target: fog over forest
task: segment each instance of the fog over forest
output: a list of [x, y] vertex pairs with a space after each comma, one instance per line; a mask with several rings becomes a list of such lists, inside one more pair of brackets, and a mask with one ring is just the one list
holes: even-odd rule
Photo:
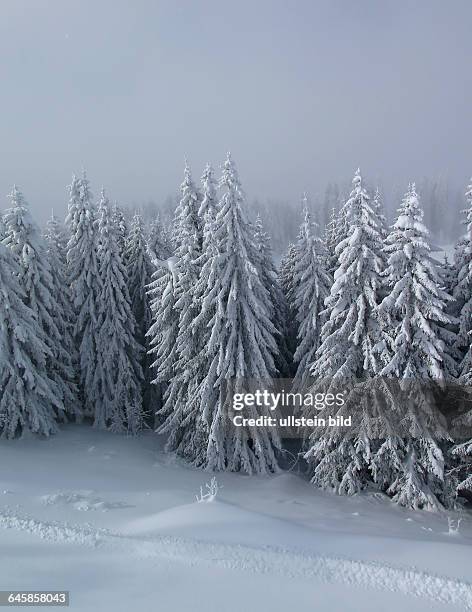
[[[446, 180], [441, 178], [434, 180], [424, 178], [416, 183], [417, 188], [425, 214], [425, 222], [435, 241], [437, 246], [448, 249], [465, 231], [463, 224], [464, 217], [462, 212], [465, 207], [464, 189], [452, 187]], [[288, 244], [296, 239], [302, 218], [303, 205], [301, 193], [299, 200], [290, 201], [270, 198], [262, 199], [248, 197], [249, 214], [254, 218], [259, 213], [262, 217], [271, 237], [275, 255], [279, 257], [286, 249]], [[329, 220], [329, 216], [333, 209], [338, 211], [348, 198], [351, 188], [350, 180], [338, 183], [328, 183], [324, 192], [306, 193], [308, 204], [321, 235]], [[158, 215], [167, 225], [171, 222], [180, 197], [178, 193], [173, 196], [169, 196], [159, 203], [151, 201], [137, 207], [150, 220]], [[390, 193], [384, 193], [382, 186], [370, 183], [369, 187], [372, 195], [378, 187], [382, 196], [388, 223], [393, 223], [398, 208], [408, 185], [397, 187]], [[128, 216], [132, 215], [133, 207], [128, 207]]]
[[38, 222], [45, 223], [53, 207], [58, 215], [66, 212], [71, 175], [86, 168], [96, 197], [104, 184], [112, 199], [131, 209], [152, 203], [167, 210], [182, 181], [184, 161], [187, 157], [197, 180], [208, 160], [218, 170], [229, 149], [237, 162], [249, 204], [266, 217], [278, 251], [296, 234], [301, 195], [306, 191], [321, 224], [333, 202], [347, 194], [351, 179], [358, 166], [371, 188], [380, 187], [391, 219], [410, 181], [416, 181], [428, 224], [438, 240], [449, 244], [460, 234], [458, 210], [464, 207], [463, 193], [472, 172], [470, 161], [472, 82], [469, 76], [472, 6], [469, 0], [381, 3], [370, 0], [355, 3], [345, 0], [327, 2], [267, 0], [237, 2], [173, 0], [125, 2], [3, 0], [0, 10], [1, 99], [0, 195], [6, 196], [15, 182], [23, 189]]

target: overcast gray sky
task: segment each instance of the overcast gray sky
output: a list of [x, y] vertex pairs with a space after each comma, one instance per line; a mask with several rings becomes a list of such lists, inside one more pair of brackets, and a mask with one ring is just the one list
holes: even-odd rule
[[2, 207], [8, 204], [5, 197], [14, 181], [22, 188], [37, 218], [42, 221], [51, 208], [65, 212], [70, 174], [86, 166], [95, 194], [103, 183], [111, 196], [124, 204], [163, 199], [181, 183], [184, 156], [188, 157], [197, 179], [207, 159], [219, 167], [227, 149], [231, 150], [240, 170], [243, 186], [250, 197], [275, 197], [297, 200], [304, 189], [314, 193], [324, 190], [328, 180], [348, 180], [358, 165], [372, 181], [380, 179], [388, 186], [427, 176], [447, 175], [453, 184], [461, 187], [472, 172], [471, 1], [285, 0], [0, 0], [0, 191]]

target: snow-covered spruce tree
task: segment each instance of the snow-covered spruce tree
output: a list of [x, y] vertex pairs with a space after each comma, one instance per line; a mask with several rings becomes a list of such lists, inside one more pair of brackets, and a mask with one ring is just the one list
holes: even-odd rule
[[152, 368], [157, 372], [153, 384], [167, 383], [173, 378], [175, 362], [177, 358], [176, 341], [178, 332], [179, 314], [175, 307], [176, 298], [177, 270], [172, 257], [168, 267], [157, 268], [153, 274], [148, 293], [149, 297], [152, 316], [152, 324], [146, 335], [149, 340], [150, 347], [149, 351], [153, 359]]
[[97, 303], [98, 331], [97, 336], [97, 362], [92, 384], [92, 392], [95, 400], [94, 427], [120, 432], [127, 431], [135, 434], [142, 426], [143, 418], [141, 388], [143, 375], [140, 364], [143, 348], [135, 339], [136, 322], [132, 311], [126, 277], [126, 269], [120, 253], [120, 242], [119, 230], [114, 222], [110, 204], [102, 189], [101, 197], [98, 208], [98, 227], [99, 237], [98, 260], [100, 280], [100, 290]]
[[217, 182], [214, 176], [214, 171], [211, 164], [207, 163], [201, 178], [201, 199], [200, 206], [198, 210], [198, 217], [200, 221], [200, 224], [203, 228], [203, 232], [207, 221], [212, 222], [215, 216], [218, 205], [217, 186]]
[[175, 254], [167, 257], [168, 245], [161, 227], [156, 225], [149, 246], [150, 252], [155, 255], [153, 261], [157, 267], [149, 287], [153, 323], [147, 334], [153, 359], [152, 367], [155, 372], [153, 383], [159, 388], [168, 385], [164, 393], [164, 404], [157, 406], [157, 420], [164, 420], [173, 409], [174, 393], [180, 393], [176, 381], [177, 374], [185, 371], [186, 350], [192, 351], [191, 347], [184, 348], [183, 336], [179, 334], [192, 318], [194, 284], [198, 276], [198, 268], [194, 263], [201, 253], [202, 237], [202, 228], [198, 213], [201, 199], [191, 177], [190, 169], [186, 161], [184, 173], [184, 180], [181, 186], [181, 199], [176, 211], [173, 230], [173, 242], [176, 247]]
[[97, 310], [98, 298], [101, 288], [97, 259], [98, 233], [96, 221], [96, 209], [92, 201], [88, 180], [84, 171], [82, 178], [78, 178], [74, 176], [71, 183], [68, 215], [66, 221], [70, 236], [67, 249], [68, 276], [75, 319], [74, 330], [73, 329], [75, 345], [78, 352], [79, 380], [85, 415], [94, 416], [96, 398], [93, 393], [93, 380], [97, 366], [98, 354], [97, 342], [98, 334], [98, 314]]
[[381, 237], [384, 241], [388, 234], [388, 230], [387, 223], [384, 211], [384, 207], [382, 197], [379, 188], [376, 188], [372, 201], [372, 209], [376, 216], [378, 221], [379, 231]]
[[143, 385], [143, 410], [147, 414], [154, 404], [155, 400], [154, 393], [156, 387], [150, 383], [156, 377], [151, 367], [152, 359], [148, 352], [149, 344], [146, 334], [152, 323], [152, 317], [148, 292], [154, 270], [145, 238], [142, 218], [140, 214], [136, 213], [131, 221], [130, 232], [126, 242], [125, 257], [131, 308], [136, 324], [135, 336], [139, 344], [145, 349], [142, 354], [141, 363], [144, 378]]
[[66, 316], [56, 296], [57, 292], [52, 269], [46, 250], [46, 245], [38, 227], [34, 223], [22, 194], [15, 185], [10, 195], [11, 205], [4, 216], [5, 230], [4, 244], [12, 250], [20, 265], [19, 281], [25, 293], [26, 303], [32, 310], [39, 326], [44, 333], [45, 342], [49, 350], [46, 363], [46, 374], [53, 381], [62, 404], [56, 416], [60, 420], [65, 420], [67, 411], [72, 415], [80, 414], [74, 381], [74, 372], [71, 359], [62, 338], [62, 331], [67, 328]]
[[159, 215], [152, 222], [147, 237], [147, 250], [153, 269], [151, 280], [147, 287], [147, 291], [151, 314], [151, 326], [146, 333], [147, 359], [151, 363], [145, 374], [151, 382], [150, 399], [150, 406], [155, 417], [159, 413], [163, 405], [163, 396], [167, 383], [172, 376], [173, 364], [176, 358], [175, 343], [178, 327], [178, 314], [174, 309], [176, 297], [175, 291], [176, 279], [176, 271], [173, 262], [169, 268], [167, 264], [169, 258], [173, 259], [173, 247]]
[[297, 339], [298, 343], [294, 356], [294, 360], [298, 366], [294, 379], [294, 391], [304, 390], [310, 377], [310, 368], [315, 359], [315, 354], [320, 344], [322, 327], [326, 319], [325, 299], [329, 296], [332, 280], [326, 270], [326, 260], [324, 246], [320, 238], [316, 236], [313, 222], [307, 208], [305, 208], [304, 217], [299, 239], [296, 246], [297, 256], [293, 272], [294, 289], [293, 287], [295, 315], [298, 328]]
[[446, 303], [452, 298], [441, 288], [436, 262], [431, 256], [427, 230], [423, 224], [423, 215], [413, 183], [404, 197], [398, 217], [386, 242], [388, 265], [386, 272], [388, 293], [378, 308], [386, 324], [386, 333], [390, 338], [391, 358], [379, 375], [397, 380], [397, 392], [401, 396], [402, 408], [392, 425], [392, 435], [387, 437], [372, 460], [374, 475], [385, 491], [400, 505], [431, 510], [453, 503], [453, 493], [445, 474], [445, 461], [441, 446], [448, 438], [444, 418], [438, 409], [436, 391], [443, 387], [450, 367], [446, 344], [445, 326], [453, 322], [445, 312]]
[[[461, 235], [455, 245], [453, 255], [448, 267], [444, 266], [445, 273], [444, 277], [448, 283], [447, 287], [449, 292], [454, 298], [448, 308], [448, 312], [458, 318], [472, 291], [468, 279], [468, 268], [472, 261], [472, 192], [472, 178], [466, 189], [465, 196], [467, 205], [465, 209], [461, 210], [464, 219], [460, 223], [466, 227], [465, 233]], [[457, 339], [457, 346], [460, 347], [464, 340], [462, 331]], [[467, 342], [462, 348], [462, 356], [464, 356], [468, 346]]]
[[278, 352], [275, 363], [280, 377], [289, 377], [291, 373], [291, 369], [292, 355], [287, 340], [288, 305], [284, 294], [278, 280], [278, 273], [273, 258], [270, 238], [268, 234], [264, 229], [261, 217], [257, 214], [254, 230], [254, 239], [257, 250], [259, 254], [259, 273], [262, 281], [270, 297], [271, 309], [271, 319], [277, 332], [276, 340], [278, 348]]
[[128, 285], [132, 311], [136, 322], [136, 336], [139, 342], [143, 347], [145, 344], [145, 335], [151, 324], [151, 314], [147, 292], [147, 287], [151, 281], [152, 274], [154, 270], [150, 258], [149, 252], [147, 248], [143, 225], [143, 220], [140, 214], [136, 213], [131, 221], [130, 230], [126, 243], [125, 254], [125, 261], [127, 265], [127, 269]]
[[451, 279], [454, 300], [455, 312], [458, 318], [458, 327], [456, 341], [456, 346], [461, 354], [461, 362], [459, 366], [459, 371], [463, 383], [469, 385], [472, 378], [472, 353], [470, 347], [471, 343], [472, 319], [472, 183], [466, 191], [467, 208], [463, 211], [465, 216], [466, 234], [461, 237], [456, 246], [454, 258], [454, 269], [452, 273], [455, 278]]
[[[450, 261], [450, 260], [446, 252], [443, 257], [443, 259], [440, 263], [439, 272], [444, 287], [447, 292], [452, 296], [453, 292], [457, 279], [454, 269], [454, 263]], [[451, 303], [455, 305], [455, 299]], [[451, 309], [451, 305], [448, 309], [448, 313]]]
[[288, 302], [288, 296], [292, 293], [293, 281], [293, 271], [296, 253], [296, 248], [294, 243], [289, 243], [286, 253], [282, 257], [279, 270], [279, 282]]
[[[236, 393], [244, 387], [244, 378], [259, 381], [262, 385], [267, 384], [276, 373], [274, 358], [278, 350], [274, 336], [276, 331], [270, 319], [270, 298], [258, 274], [257, 263], [259, 258], [253, 238], [253, 227], [248, 223], [244, 210], [244, 197], [234, 163], [228, 153], [220, 183], [223, 192], [214, 225], [214, 235], [218, 249], [206, 269], [207, 283], [202, 305], [203, 311], [214, 307], [214, 314], [210, 320], [211, 332], [208, 344], [204, 350], [209, 359], [209, 368], [195, 398], [202, 415], [202, 425], [206, 434], [205, 454], [202, 464], [206, 468], [216, 470], [243, 471], [247, 473], [263, 473], [277, 470], [276, 450], [281, 446], [277, 433], [270, 429], [235, 427], [230, 419], [227, 392], [229, 384]], [[244, 411], [248, 417], [264, 414], [263, 409], [248, 408]]]
[[[297, 328], [295, 314], [295, 309], [293, 299], [293, 292], [294, 282], [293, 278], [294, 272], [294, 268], [297, 254], [295, 244], [290, 243], [286, 252], [281, 260], [278, 275], [278, 281], [284, 295], [285, 301], [287, 305], [286, 318], [284, 327], [286, 331], [285, 336], [290, 355], [293, 355], [296, 349], [297, 341]], [[293, 359], [289, 373], [293, 374]]]
[[[339, 208], [332, 209], [329, 221], [325, 229], [324, 236], [324, 243], [326, 250], [327, 272], [333, 277], [335, 272], [339, 266], [338, 253], [336, 250], [338, 246], [348, 235], [351, 228], [347, 220], [347, 210], [346, 208], [348, 200], [342, 204], [340, 203]], [[372, 211], [375, 216], [377, 214], [372, 205]]]
[[[464, 385], [465, 395], [467, 400], [466, 405], [470, 403], [470, 393], [469, 389], [472, 384], [472, 350], [471, 346], [472, 324], [472, 182], [467, 187], [466, 194], [467, 208], [463, 211], [465, 215], [466, 233], [459, 241], [456, 247], [454, 261], [453, 295], [455, 299], [456, 309], [459, 321], [456, 342], [456, 346], [460, 354], [461, 360], [458, 366], [459, 384]], [[456, 444], [452, 451], [453, 455], [460, 461], [458, 491], [472, 491], [472, 435], [469, 440]], [[463, 431], [468, 432], [472, 431], [472, 410], [468, 405], [456, 420], [455, 425]]]
[[27, 431], [47, 436], [56, 432], [55, 415], [63, 413], [63, 405], [57, 385], [47, 376], [47, 359], [51, 357], [44, 332], [41, 328], [34, 312], [27, 304], [27, 296], [18, 279], [23, 274], [18, 258], [0, 241], [0, 437], [12, 438]]
[[337, 267], [337, 258], [335, 250], [339, 240], [338, 231], [338, 211], [333, 207], [330, 212], [329, 220], [325, 228], [323, 238], [326, 250], [327, 257], [326, 260], [326, 269], [332, 276]]
[[59, 306], [58, 313], [55, 317], [56, 325], [60, 333], [60, 346], [59, 359], [63, 373], [63, 377], [70, 391], [66, 388], [63, 400], [66, 412], [80, 420], [82, 412], [80, 404], [77, 383], [78, 377], [77, 368], [78, 362], [76, 349], [73, 337], [74, 313], [68, 284], [67, 265], [67, 235], [64, 227], [53, 213], [51, 218], [47, 223], [44, 235], [46, 243], [47, 255], [50, 263], [53, 282], [55, 299]]
[[[452, 450], [452, 456], [460, 462], [458, 469], [458, 475], [456, 489], [458, 493], [466, 493], [470, 494], [472, 490], [472, 437], [470, 439], [455, 445]], [[461, 417], [457, 424], [462, 427], [466, 427], [470, 433], [472, 420], [471, 413], [470, 410]]]
[[115, 202], [112, 209], [112, 219], [116, 229], [117, 244], [118, 244], [120, 254], [124, 262], [125, 260], [125, 253], [128, 235], [129, 231], [128, 228], [128, 224], [124, 213], [122, 208]]
[[[181, 198], [175, 212], [172, 233], [172, 239], [175, 246], [175, 255], [180, 259], [188, 254], [189, 249], [197, 249], [198, 253], [201, 251], [203, 236], [203, 221], [199, 216], [199, 212], [201, 201], [201, 196], [196, 186], [193, 181], [191, 171], [188, 163], [186, 160], [184, 171], [184, 179], [180, 187]], [[188, 239], [191, 239], [191, 245], [187, 244]]]
[[159, 215], [151, 223], [146, 242], [151, 260], [157, 259], [163, 261], [172, 256], [174, 250], [166, 229], [163, 224]]
[[[211, 262], [216, 253], [215, 241], [213, 236], [215, 215], [217, 210], [216, 187], [212, 167], [208, 164], [202, 177], [202, 198], [198, 214], [199, 218], [203, 220], [203, 239], [201, 253], [193, 262], [199, 274], [192, 292], [193, 298], [193, 318], [190, 322], [191, 312], [188, 312], [188, 324], [185, 330], [179, 329], [178, 341], [179, 353], [176, 365], [176, 374], [169, 388], [163, 412], [165, 420], [159, 431], [168, 434], [166, 449], [177, 454], [190, 463], [199, 466], [204, 465], [208, 437], [202, 424], [200, 407], [194, 399], [199, 387], [209, 369], [209, 360], [205, 348], [209, 341], [211, 330], [210, 324], [214, 311], [214, 303], [207, 304], [204, 309], [202, 303], [207, 291], [208, 276], [211, 272]], [[184, 355], [179, 347], [188, 342], [187, 351]], [[195, 254], [198, 247], [194, 241]]]
[[[188, 413], [195, 410], [189, 399], [190, 391], [198, 382], [200, 372], [194, 370], [193, 363], [201, 348], [201, 337], [196, 335], [192, 323], [199, 313], [200, 305], [195, 298], [194, 292], [200, 274], [203, 239], [202, 233], [203, 223], [199, 215], [201, 197], [193, 181], [188, 163], [186, 164], [183, 182], [181, 186], [181, 199], [176, 212], [176, 224], [174, 228], [175, 242], [177, 246], [175, 254], [177, 261], [177, 281], [175, 287], [175, 307], [179, 316], [178, 331], [176, 339], [176, 356], [173, 375], [165, 392], [164, 405], [158, 416], [165, 421], [160, 431], [169, 434], [167, 449], [176, 451], [192, 460], [192, 451], [188, 444], [187, 427], [194, 428], [194, 422], [190, 423], [191, 417]], [[213, 206], [207, 200], [205, 206]], [[212, 189], [211, 179], [207, 186]], [[212, 192], [209, 197], [215, 198]]]
[[[389, 232], [384, 209], [383, 200], [379, 188], [376, 188], [372, 201], [372, 208], [378, 225], [380, 237], [383, 244], [385, 247], [385, 242]], [[381, 259], [381, 265], [383, 272], [387, 267], [387, 255], [384, 247], [380, 251], [379, 255]], [[378, 295], [380, 302], [386, 294], [386, 283], [383, 282]]]
[[[316, 354], [311, 373], [315, 380], [313, 391], [350, 391], [342, 407], [328, 407], [319, 413], [321, 417], [335, 413], [341, 416], [352, 414], [353, 428], [347, 431], [319, 428], [308, 439], [308, 449], [305, 454], [313, 483], [338, 493], [353, 494], [365, 487], [371, 480], [369, 468], [371, 448], [368, 428], [375, 406], [370, 405], [372, 400], [368, 383], [379, 372], [380, 363], [374, 347], [381, 341], [381, 332], [377, 315], [377, 298], [380, 285], [382, 243], [376, 215], [370, 206], [370, 199], [362, 184], [362, 179], [358, 169], [353, 180], [353, 189], [343, 209], [348, 235], [335, 247], [339, 265], [334, 275], [334, 282], [326, 302], [328, 318], [322, 329], [322, 342]], [[357, 386], [362, 384], [363, 394], [356, 393]]]

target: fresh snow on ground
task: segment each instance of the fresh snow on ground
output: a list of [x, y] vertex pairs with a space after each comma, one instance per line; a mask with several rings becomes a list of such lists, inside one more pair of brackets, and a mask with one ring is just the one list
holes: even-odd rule
[[214, 502], [198, 503], [195, 497], [212, 475], [184, 466], [161, 452], [162, 440], [152, 433], [135, 437], [119, 436], [76, 425], [63, 427], [60, 435], [49, 439], [28, 438], [0, 442], [0, 589], [63, 589], [71, 591], [71, 611], [217, 611], [310, 609], [336, 611], [404, 610], [472, 610], [472, 517], [465, 513], [458, 534], [448, 534], [448, 516], [457, 519], [457, 515], [407, 511], [376, 494], [346, 498], [319, 491], [294, 470], [272, 477], [250, 477], [228, 473], [216, 475], [220, 489]]

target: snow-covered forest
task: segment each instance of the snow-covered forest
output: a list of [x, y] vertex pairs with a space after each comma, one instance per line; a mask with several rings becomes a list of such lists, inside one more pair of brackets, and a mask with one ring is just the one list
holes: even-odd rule
[[0, 343], [0, 431], [3, 438], [15, 439], [27, 434], [60, 435], [61, 424], [71, 421], [120, 434], [134, 434], [151, 429], [166, 437], [166, 451], [197, 468], [253, 474], [278, 473], [286, 467], [287, 444], [275, 430], [228, 426], [224, 405], [225, 385], [233, 379], [254, 379], [263, 384], [275, 378], [293, 378], [293, 389], [317, 389], [350, 386], [346, 405], [338, 410], [359, 416], [355, 432], [320, 427], [304, 437], [295, 452], [313, 486], [349, 496], [362, 491], [378, 491], [405, 508], [433, 510], [459, 507], [472, 492], [472, 412], [467, 392], [472, 378], [472, 185], [465, 189], [462, 218], [463, 232], [451, 258], [438, 259], [425, 222], [420, 189], [411, 183], [398, 203], [394, 223], [387, 222], [380, 191], [368, 189], [359, 169], [355, 172], [349, 192], [342, 200], [338, 192], [324, 225], [317, 224], [303, 195], [297, 240], [287, 245], [279, 266], [274, 260], [266, 211], [257, 217], [248, 202], [234, 161], [229, 153], [218, 174], [209, 163], [197, 181], [186, 163], [179, 200], [171, 223], [112, 205], [104, 188], [94, 197], [86, 174], [72, 177], [66, 220], [53, 216], [42, 231], [35, 222], [24, 195], [15, 185], [0, 228]]
[[[319, 189], [309, 193], [306, 200], [289, 200], [285, 199], [253, 197], [248, 193], [249, 214], [261, 214], [264, 220], [265, 228], [270, 235], [275, 258], [277, 262], [289, 243], [296, 240], [303, 211], [306, 206], [316, 223], [322, 228], [329, 223], [333, 210], [340, 210], [351, 192], [351, 178], [336, 181], [331, 180]], [[461, 211], [464, 207], [464, 190], [459, 188], [445, 177], [440, 175], [436, 177], [420, 177], [416, 182], [417, 190], [420, 194], [425, 223], [435, 242], [441, 245], [452, 245], [463, 232]], [[388, 220], [395, 220], [397, 209], [405, 190], [405, 185], [397, 184], [386, 186], [372, 176], [366, 176], [366, 182], [373, 194], [377, 188], [383, 195], [383, 206]], [[151, 199], [139, 206], [145, 222], [151, 222], [159, 215], [165, 224], [170, 224], [176, 207], [180, 199], [177, 188], [173, 194], [169, 195], [159, 203]]]

